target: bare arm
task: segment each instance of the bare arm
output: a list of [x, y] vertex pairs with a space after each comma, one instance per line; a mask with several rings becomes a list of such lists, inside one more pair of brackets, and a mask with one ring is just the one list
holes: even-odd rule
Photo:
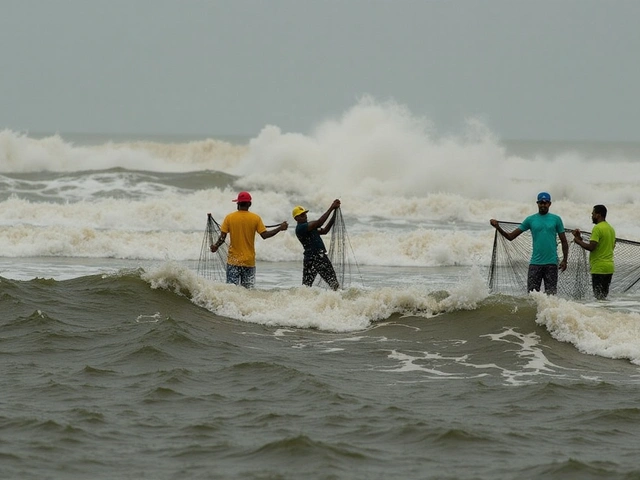
[[594, 251], [597, 246], [598, 242], [592, 240], [588, 243], [583, 240], [582, 241], [581, 233], [579, 229], [576, 229], [572, 231], [572, 232], [574, 236], [574, 243], [578, 244], [579, 245], [584, 249], [590, 251]]
[[260, 235], [263, 239], [267, 239], [272, 237], [276, 235], [278, 232], [287, 230], [288, 228], [288, 222], [285, 221], [280, 224], [275, 228], [271, 230], [267, 230], [261, 233]]
[[[330, 214], [338, 208], [340, 207], [340, 199], [335, 199], [329, 208], [319, 219], [312, 221], [308, 222], [308, 227], [307, 225], [308, 232], [315, 229], [319, 229], [327, 220]], [[335, 215], [329, 224], [326, 228], [325, 232], [320, 234], [327, 233], [333, 224], [335, 219]]]
[[518, 228], [510, 232], [505, 232], [499, 224], [499, 222], [495, 219], [491, 219], [490, 224], [505, 238], [510, 241], [511, 241], [518, 237], [523, 231]]
[[222, 232], [221, 233], [216, 243], [211, 245], [210, 247], [210, 251], [215, 253], [218, 249], [224, 242], [226, 238], [227, 234], [228, 233]]
[[567, 267], [567, 262], [569, 247], [565, 232], [562, 232], [558, 234], [562, 246], [563, 258], [560, 263], [559, 267], [561, 271], [565, 271]]
[[318, 229], [318, 232], [320, 235], [324, 235], [328, 233], [331, 229], [335, 222], [336, 215], [337, 209], [335, 209], [328, 222], [324, 227]]

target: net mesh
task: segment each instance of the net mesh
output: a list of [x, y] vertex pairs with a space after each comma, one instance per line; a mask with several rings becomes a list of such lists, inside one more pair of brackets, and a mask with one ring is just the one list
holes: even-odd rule
[[[507, 241], [496, 229], [488, 280], [489, 288], [494, 293], [518, 295], [527, 293], [527, 276], [532, 247], [532, 237], [528, 230], [512, 241]], [[569, 252], [566, 272], [559, 272], [557, 291], [558, 295], [574, 299], [592, 298], [591, 277], [587, 251], [572, 241], [573, 237], [571, 230], [565, 229], [569, 245]], [[640, 243], [617, 238], [614, 253], [615, 272], [610, 287], [610, 293], [623, 293], [633, 291], [640, 288]], [[501, 227], [508, 233], [514, 230], [521, 224], [512, 222], [499, 222]], [[591, 232], [581, 232], [582, 239], [589, 243]], [[563, 256], [559, 240], [557, 246], [559, 257]]]
[[[335, 218], [331, 233], [331, 241], [328, 256], [333, 265], [341, 288], [348, 288], [356, 283], [364, 285], [357, 261], [346, 230], [346, 226], [340, 208], [335, 210]], [[207, 216], [207, 221], [196, 270], [198, 275], [211, 280], [226, 283], [226, 270], [228, 251], [228, 245], [224, 242], [215, 253], [210, 251], [210, 245], [214, 244], [220, 234], [220, 226], [209, 212]], [[325, 288], [330, 288], [319, 275], [313, 284]], [[276, 225], [266, 227], [276, 227]]]
[[[331, 262], [334, 267], [339, 284], [342, 289], [348, 288], [358, 283], [363, 286], [362, 276], [359, 269], [347, 232], [341, 209], [337, 208], [335, 211], [335, 217], [334, 224], [331, 231], [331, 239], [329, 249], [327, 254]], [[314, 284], [324, 288], [329, 288], [326, 282], [318, 276]]]
[[207, 222], [197, 267], [197, 271], [198, 275], [211, 280], [226, 283], [226, 268], [228, 252], [228, 247], [226, 243], [222, 244], [215, 253], [211, 252], [210, 245], [214, 244], [217, 240], [220, 234], [220, 226], [215, 220], [209, 212], [207, 215]]

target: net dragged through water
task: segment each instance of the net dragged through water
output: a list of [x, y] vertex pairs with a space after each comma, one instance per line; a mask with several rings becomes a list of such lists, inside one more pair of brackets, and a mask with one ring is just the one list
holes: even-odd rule
[[[346, 226], [340, 208], [335, 210], [335, 218], [331, 233], [331, 241], [328, 253], [329, 258], [334, 267], [339, 284], [342, 289], [348, 288], [353, 285], [359, 280], [359, 286], [365, 286], [346, 230]], [[211, 252], [210, 247], [220, 235], [220, 226], [209, 212], [207, 216], [207, 222], [196, 271], [199, 276], [218, 282], [226, 283], [226, 272], [228, 252], [228, 245], [224, 242], [215, 253]], [[313, 284], [324, 288], [330, 288], [319, 276]], [[268, 226], [273, 227], [278, 225]]]
[[[529, 230], [524, 232], [512, 241], [506, 240], [496, 229], [488, 280], [489, 288], [494, 293], [501, 293], [513, 295], [527, 294], [527, 277], [532, 248], [532, 238]], [[571, 230], [565, 229], [569, 246], [569, 252], [566, 271], [558, 274], [558, 295], [574, 299], [592, 298], [591, 277], [587, 251], [573, 242]], [[623, 293], [633, 291], [640, 288], [640, 242], [617, 238], [614, 253], [615, 272], [612, 279], [609, 293]], [[507, 233], [515, 230], [521, 223], [499, 221], [500, 225]], [[581, 232], [582, 239], [588, 243], [592, 232]], [[562, 255], [561, 244], [558, 240], [557, 245], [559, 259]]]
[[228, 253], [228, 245], [224, 242], [215, 253], [211, 252], [210, 247], [219, 237], [221, 233], [220, 226], [215, 220], [209, 212], [207, 215], [207, 222], [197, 267], [197, 274], [207, 279], [224, 283], [226, 280], [226, 269]]
[[[331, 239], [329, 249], [327, 254], [334, 268], [341, 289], [345, 289], [350, 287], [359, 281], [359, 286], [364, 286], [361, 273], [358, 266], [353, 249], [351, 245], [342, 213], [341, 208], [337, 208], [334, 213], [335, 217], [334, 224], [331, 231]], [[329, 288], [326, 282], [319, 276], [313, 284], [324, 288]]]

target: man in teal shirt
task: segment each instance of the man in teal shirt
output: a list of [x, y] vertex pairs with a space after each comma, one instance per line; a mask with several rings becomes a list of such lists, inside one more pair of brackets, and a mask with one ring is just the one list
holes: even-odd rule
[[595, 225], [591, 233], [589, 244], [583, 240], [579, 229], [573, 230], [574, 242], [590, 252], [589, 257], [593, 293], [596, 299], [601, 300], [605, 299], [608, 295], [610, 285], [614, 271], [614, 251], [616, 240], [615, 230], [606, 220], [607, 210], [604, 205], [594, 205], [592, 212], [592, 221]]
[[[506, 240], [511, 241], [527, 230], [531, 230], [533, 249], [528, 271], [527, 284], [528, 291], [539, 291], [544, 280], [545, 294], [557, 294], [558, 269], [565, 271], [567, 267], [568, 244], [562, 219], [557, 215], [548, 212], [551, 204], [551, 195], [546, 192], [540, 192], [537, 197], [538, 213], [527, 217], [516, 229], [510, 232], [504, 231], [497, 220], [491, 218], [490, 223]], [[558, 264], [557, 242], [556, 235], [560, 240], [562, 246], [563, 260]]]

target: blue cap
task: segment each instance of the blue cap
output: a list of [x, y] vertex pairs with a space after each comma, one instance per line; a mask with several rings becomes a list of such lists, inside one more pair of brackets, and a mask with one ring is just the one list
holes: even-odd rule
[[540, 192], [537, 197], [537, 201], [540, 202], [542, 201], [547, 202], [551, 202], [551, 197], [549, 193], [545, 192]]

